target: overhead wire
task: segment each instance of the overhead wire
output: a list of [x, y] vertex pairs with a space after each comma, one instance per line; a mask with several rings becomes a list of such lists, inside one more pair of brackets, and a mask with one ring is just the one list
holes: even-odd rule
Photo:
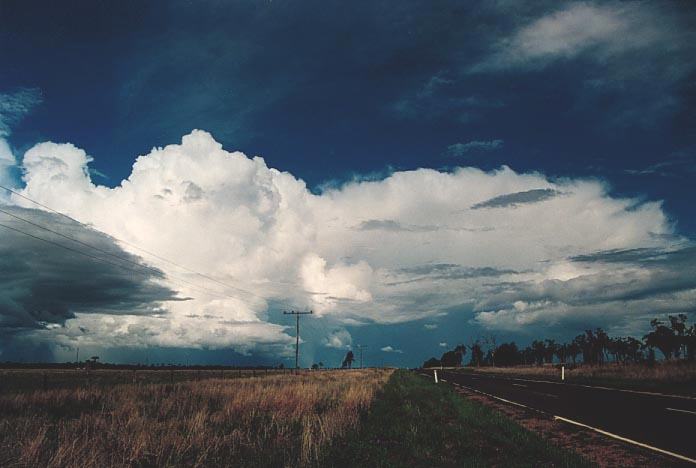
[[[144, 274], [143, 271], [136, 270], [123, 264], [113, 262], [109, 260], [64, 245], [35, 235], [8, 225], [0, 223], [0, 227], [2, 227], [20, 234], [27, 236], [36, 240], [41, 241], [80, 255], [121, 268], [125, 268], [136, 273]], [[223, 296], [223, 294], [212, 290], [206, 289], [189, 282], [188, 286], [199, 292]], [[139, 266], [146, 269], [153, 270], [159, 275], [165, 274], [164, 272], [135, 263]], [[180, 285], [186, 280], [174, 279], [169, 276], [169, 280]], [[233, 296], [228, 296], [233, 298]]]
[[[265, 301], [265, 298], [246, 290], [222, 282], [210, 276], [184, 266], [123, 240], [83, 223], [76, 219], [28, 197], [7, 187], [0, 185], [0, 188], [5, 190], [60, 216], [64, 217], [79, 225], [107, 236], [117, 242], [121, 242], [168, 263], [207, 279], [240, 293], [249, 295]], [[163, 273], [171, 280], [175, 278], [188, 285], [206, 292], [239, 300], [240, 298], [226, 293], [213, 290], [173, 275], [126, 258], [66, 235], [0, 208], [0, 212], [33, 226], [52, 233], [61, 237], [99, 252], [103, 254], [153, 272], [159, 275]], [[1, 225], [4, 227], [39, 240], [45, 241], [78, 253], [83, 253], [76, 249], [67, 248], [61, 244], [41, 238], [5, 225]], [[88, 257], [99, 260], [104, 260], [99, 257], [87, 254]], [[124, 266], [111, 262], [106, 262], [116, 266]]]

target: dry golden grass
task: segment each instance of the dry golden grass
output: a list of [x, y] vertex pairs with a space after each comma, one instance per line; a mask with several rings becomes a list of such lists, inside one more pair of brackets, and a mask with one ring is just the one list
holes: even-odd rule
[[[610, 363], [600, 366], [581, 365], [574, 368], [566, 366], [566, 378], [599, 379], [597, 380], [612, 379], [634, 381], [650, 381], [670, 383], [680, 383], [696, 381], [696, 363], [683, 361], [660, 361], [651, 366], [640, 364], [622, 364]], [[560, 378], [560, 366], [543, 365], [545, 366], [519, 366], [506, 368], [498, 367], [487, 367], [473, 368], [474, 372], [544, 377], [558, 379]]]
[[332, 371], [227, 380], [218, 379], [174, 384], [130, 385], [40, 391], [0, 395], [0, 466], [104, 467], [115, 466], [302, 466], [317, 464], [324, 449], [358, 425], [361, 416], [392, 373], [387, 370], [355, 370], [351, 371]]

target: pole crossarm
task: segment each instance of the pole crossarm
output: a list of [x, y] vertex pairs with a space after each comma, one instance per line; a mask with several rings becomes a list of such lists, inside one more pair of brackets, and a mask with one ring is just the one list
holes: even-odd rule
[[299, 330], [300, 316], [305, 315], [313, 314], [313, 311], [309, 310], [310, 311], [296, 311], [293, 310], [289, 311], [283, 311], [283, 315], [294, 315], [296, 318], [296, 351], [295, 368], [299, 370], [299, 342], [300, 334]]

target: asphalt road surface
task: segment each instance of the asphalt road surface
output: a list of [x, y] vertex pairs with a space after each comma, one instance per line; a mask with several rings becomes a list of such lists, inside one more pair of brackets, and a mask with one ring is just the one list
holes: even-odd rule
[[[561, 417], [644, 444], [696, 460], [696, 397], [689, 397], [652, 394], [593, 386], [521, 378], [438, 370], [438, 377], [448, 383], [460, 385], [505, 400], [510, 404], [516, 403], [551, 416]], [[426, 372], [432, 379], [432, 369]]]

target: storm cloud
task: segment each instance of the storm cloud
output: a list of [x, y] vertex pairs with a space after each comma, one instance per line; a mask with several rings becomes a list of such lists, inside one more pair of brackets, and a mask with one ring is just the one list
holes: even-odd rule
[[[61, 216], [37, 210], [0, 205], [0, 275], [0, 334], [63, 325], [78, 314], [133, 315], [153, 315], [165, 313], [160, 303], [176, 299], [176, 293], [164, 284], [165, 276], [161, 271], [146, 266], [138, 267], [142, 260], [123, 250], [108, 236]], [[50, 232], [38, 226], [43, 226], [56, 232]], [[94, 246], [98, 250], [90, 249], [86, 245]]]
[[514, 207], [523, 204], [538, 203], [550, 199], [559, 195], [561, 193], [556, 190], [552, 189], [535, 189], [531, 190], [498, 196], [482, 202], [472, 205], [471, 209], [493, 208]]

